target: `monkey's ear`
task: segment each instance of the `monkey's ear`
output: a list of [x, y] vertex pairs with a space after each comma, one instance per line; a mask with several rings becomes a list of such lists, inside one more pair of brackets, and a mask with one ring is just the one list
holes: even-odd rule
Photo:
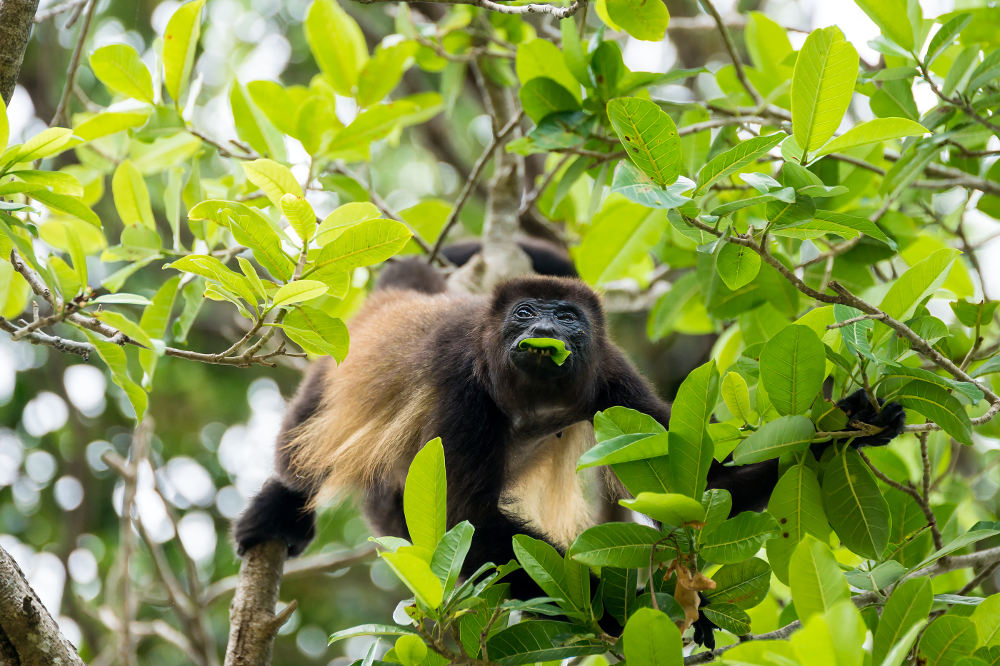
[[899, 403], [894, 402], [886, 403], [879, 399], [881, 411], [877, 411], [870, 401], [864, 389], [859, 389], [837, 403], [838, 408], [845, 412], [850, 422], [859, 422], [882, 428], [881, 432], [871, 435], [857, 438], [852, 442], [852, 446], [881, 446], [887, 444], [902, 432], [905, 424], [905, 411]]

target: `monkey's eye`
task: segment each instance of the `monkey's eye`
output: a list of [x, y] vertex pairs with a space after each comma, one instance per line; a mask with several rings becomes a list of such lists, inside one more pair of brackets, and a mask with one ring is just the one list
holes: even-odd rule
[[576, 316], [573, 312], [564, 311], [557, 313], [556, 318], [561, 322], [571, 323], [576, 321]]
[[516, 317], [524, 319], [531, 318], [535, 315], [534, 310], [528, 306], [522, 305], [515, 309], [514, 314]]

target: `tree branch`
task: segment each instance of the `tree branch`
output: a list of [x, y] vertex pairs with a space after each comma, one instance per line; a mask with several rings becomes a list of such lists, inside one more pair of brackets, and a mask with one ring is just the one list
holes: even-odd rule
[[69, 99], [74, 87], [82, 53], [97, 4], [97, 0], [91, 0], [87, 6], [83, 24], [77, 37], [76, 42], [67, 71], [65, 84], [55, 112], [49, 124], [51, 126], [56, 126], [63, 122], [67, 109]]
[[33, 20], [38, 6], [38, 0], [0, 0], [0, 94], [5, 104], [9, 104], [14, 91], [33, 24]]
[[[73, 645], [60, 633], [58, 626], [31, 587], [15, 560], [0, 546], [0, 656], [5, 664], [84, 664]], [[9, 655], [8, 651], [13, 651], [13, 656]]]
[[279, 541], [273, 540], [255, 546], [247, 551], [241, 564], [233, 600], [230, 606], [230, 633], [225, 659], [225, 666], [252, 666], [271, 663], [274, 635], [297, 605], [293, 600], [281, 613], [275, 614], [275, 607], [282, 576], [282, 570], [287, 554], [287, 546]]
[[[575, 14], [587, 5], [586, 0], [574, 0], [570, 5], [563, 7], [554, 5], [533, 3], [522, 5], [504, 5], [488, 0], [431, 0], [440, 4], [465, 4], [483, 8], [492, 11], [504, 14], [522, 15], [533, 14], [547, 14], [559, 19], [566, 18]], [[356, 0], [361, 4], [372, 4], [380, 2], [392, 2], [396, 0]]]

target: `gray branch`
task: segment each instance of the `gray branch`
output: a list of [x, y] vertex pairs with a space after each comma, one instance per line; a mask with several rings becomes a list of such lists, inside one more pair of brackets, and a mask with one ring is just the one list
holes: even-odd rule
[[38, 0], [0, 0], [0, 94], [5, 104], [9, 103], [13, 94], [33, 24], [34, 17], [38, 6]]

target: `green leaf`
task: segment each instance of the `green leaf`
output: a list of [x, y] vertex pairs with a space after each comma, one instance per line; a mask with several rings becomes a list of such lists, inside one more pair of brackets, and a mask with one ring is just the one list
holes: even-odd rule
[[443, 583], [445, 594], [449, 594], [454, 587], [461, 573], [461, 569], [471, 545], [474, 529], [473, 525], [467, 521], [462, 521], [446, 532], [439, 541], [431, 559], [431, 569]]
[[971, 445], [971, 421], [962, 404], [943, 387], [920, 381], [912, 381], [901, 388], [895, 399], [904, 407], [913, 410], [937, 423], [950, 435], [963, 444]]
[[419, 47], [418, 43], [414, 41], [403, 41], [387, 47], [377, 46], [373, 57], [365, 62], [359, 74], [357, 82], [358, 93], [357, 97], [358, 103], [362, 108], [367, 107], [382, 100], [386, 95], [394, 89], [402, 77], [406, 64], [416, 53]]
[[812, 31], [806, 40], [796, 59], [791, 86], [791, 107], [793, 132], [797, 144], [806, 152], [820, 148], [836, 131], [850, 103], [858, 70], [859, 57], [853, 46], [845, 40], [839, 28], [832, 26]]
[[987, 647], [1000, 645], [1000, 594], [992, 594], [976, 607], [970, 618], [976, 627], [978, 639], [978, 645]]
[[152, 304], [149, 299], [141, 295], [125, 293], [118, 293], [114, 294], [106, 294], [89, 301], [94, 304], [119, 304], [142, 305], [144, 306]]
[[161, 172], [177, 166], [202, 149], [202, 143], [200, 139], [185, 132], [178, 133], [155, 139], [151, 144], [136, 142], [131, 143], [130, 152], [134, 155], [133, 164], [145, 175]]
[[880, 304], [880, 309], [893, 318], [900, 320], [908, 319], [925, 296], [934, 292], [944, 281], [948, 269], [961, 252], [951, 248], [946, 248], [937, 251], [911, 267], [894, 281]]
[[581, 470], [602, 465], [610, 465], [667, 456], [669, 438], [666, 433], [651, 436], [644, 433], [633, 433], [612, 438], [604, 441], [584, 453], [578, 461], [577, 469]]
[[322, 282], [314, 280], [296, 280], [280, 287], [273, 297], [272, 308], [281, 307], [303, 302], [317, 298], [327, 292], [327, 285]]
[[629, 408], [619, 406], [615, 406], [595, 414], [594, 421], [596, 441], [600, 443], [627, 434], [665, 434], [667, 429], [650, 416]]
[[951, 17], [947, 22], [945, 22], [929, 41], [924, 61], [928, 68], [940, 54], [953, 43], [956, 38], [972, 20], [972, 15], [969, 13], [961, 13]]
[[336, 642], [359, 636], [392, 636], [415, 635], [415, 632], [411, 629], [394, 625], [378, 624], [364, 624], [335, 632], [329, 636], [328, 644], [332, 644]]
[[663, 40], [669, 21], [669, 13], [665, 4], [661, 2], [649, 2], [645, 0], [607, 0], [606, 5], [607, 11], [610, 18], [633, 37], [644, 41], [659, 42]]
[[149, 110], [134, 112], [107, 112], [99, 113], [88, 118], [74, 128], [74, 134], [86, 142], [122, 131], [140, 127], [146, 124], [151, 114]]
[[139, 385], [129, 376], [127, 356], [124, 349], [120, 346], [109, 341], [105, 338], [89, 331], [83, 331], [101, 358], [108, 367], [112, 377], [112, 381], [124, 391], [135, 413], [135, 418], [137, 422], [142, 420], [148, 404], [148, 396]]
[[559, 661], [565, 658], [593, 654], [602, 654], [607, 648], [603, 642], [584, 639], [574, 640], [573, 635], [579, 631], [574, 624], [549, 620], [530, 620], [513, 625], [493, 635], [487, 642], [487, 648], [490, 658], [504, 665], [531, 664], [547, 661]]
[[332, 317], [319, 309], [307, 306], [301, 306], [287, 313], [281, 325], [286, 335], [310, 354], [334, 357], [338, 363], [343, 361], [348, 351], [349, 341], [348, 330], [342, 319]]
[[921, 136], [929, 131], [921, 125], [907, 118], [888, 117], [874, 119], [853, 127], [842, 135], [833, 139], [827, 143], [816, 153], [816, 157], [858, 146], [880, 143], [889, 140], [911, 136]]
[[571, 353], [565, 346], [565, 342], [561, 340], [552, 338], [527, 338], [522, 340], [518, 344], [518, 348], [522, 350], [529, 349], [536, 349], [546, 353], [544, 355], [549, 356], [556, 365], [561, 366], [567, 360]]
[[615, 198], [607, 201], [599, 213], [595, 216], [580, 245], [572, 249], [571, 253], [582, 278], [588, 283], [596, 286], [628, 276], [638, 262], [642, 261], [661, 239], [668, 225], [665, 214], [661, 211], [651, 209]]
[[333, 88], [339, 95], [352, 96], [358, 80], [358, 76], [368, 59], [368, 53], [362, 32], [356, 21], [334, 0], [316, 0], [310, 5], [304, 24], [306, 39], [317, 63]]
[[704, 591], [705, 596], [711, 604], [722, 603], [730, 604], [741, 609], [752, 608], [762, 602], [767, 595], [769, 589], [771, 569], [768, 563], [755, 557], [740, 562], [723, 566], [711, 576], [716, 585], [715, 589]]
[[112, 189], [115, 205], [122, 223], [127, 226], [141, 225], [155, 231], [156, 225], [150, 202], [149, 192], [142, 175], [129, 160], [124, 160], [117, 166], [112, 179]]
[[705, 510], [700, 502], [682, 494], [670, 493], [641, 492], [634, 499], [623, 499], [618, 502], [627, 508], [644, 514], [664, 524], [678, 527], [691, 523], [703, 522]]
[[527, 574], [534, 580], [546, 595], [561, 601], [560, 606], [572, 612], [580, 612], [583, 607], [589, 604], [589, 599], [584, 600], [578, 598], [568, 580], [563, 557], [547, 542], [520, 534], [513, 537], [513, 550], [515, 555]]
[[929, 615], [933, 602], [933, 595], [930, 579], [921, 577], [908, 580], [897, 586], [890, 596], [883, 609], [880, 621], [874, 635], [872, 663], [882, 663], [892, 649], [910, 630]]
[[755, 163], [758, 157], [764, 154], [787, 137], [783, 132], [778, 132], [768, 135], [756, 137], [742, 141], [732, 148], [715, 156], [698, 172], [696, 195], [702, 194], [714, 183], [720, 179], [737, 173]]
[[717, 257], [716, 267], [721, 278], [728, 288], [735, 291], [750, 283], [756, 278], [761, 266], [761, 258], [757, 253], [745, 246], [727, 242], [723, 242]]
[[432, 571], [428, 562], [415, 555], [408, 552], [384, 552], [379, 554], [392, 569], [403, 583], [414, 593], [416, 600], [431, 610], [438, 608], [443, 600], [443, 591], [442, 584]]
[[234, 81], [230, 89], [229, 100], [238, 137], [256, 151], [261, 154], [280, 159], [285, 159], [285, 151], [282, 137], [260, 109], [248, 98], [246, 90], [240, 85], [238, 81]]
[[753, 418], [750, 402], [749, 390], [745, 379], [738, 372], [728, 371], [721, 381], [721, 393], [726, 406], [734, 416], [748, 424]]
[[17, 150], [13, 162], [29, 162], [58, 154], [79, 143], [79, 140], [74, 140], [73, 131], [66, 128], [52, 127], [46, 129], [32, 137]]
[[[870, 359], [874, 358], [871, 351], [870, 335], [874, 328], [874, 322], [870, 319], [863, 319], [839, 328], [842, 339], [848, 350], [854, 354], [863, 356]], [[834, 314], [838, 324], [865, 314], [856, 308], [838, 304], [834, 304]]]
[[[163, 283], [154, 296], [150, 304], [144, 310], [140, 320], [139, 325], [150, 338], [163, 339], [165, 335], [180, 283], [181, 276], [174, 276]], [[138, 354], [141, 365], [145, 373], [143, 384], [147, 391], [151, 388], [158, 355], [155, 350], [140, 349]]]
[[255, 305], [257, 301], [251, 286], [245, 277], [229, 269], [217, 258], [206, 255], [187, 255], [163, 267], [199, 275], [215, 282], [241, 297], [249, 303]]
[[856, 0], [856, 4], [875, 22], [883, 34], [907, 51], [912, 51], [915, 45], [914, 40], [914, 29], [910, 23], [907, 8], [907, 0]]
[[817, 220], [829, 222], [840, 225], [859, 231], [872, 238], [884, 243], [894, 250], [896, 249], [896, 245], [895, 241], [886, 235], [877, 225], [866, 218], [856, 215], [825, 210], [817, 210], [813, 213], [813, 217]]
[[248, 180], [259, 188], [275, 206], [279, 206], [281, 197], [286, 194], [292, 194], [300, 198], [304, 196], [300, 186], [288, 168], [270, 159], [261, 158], [248, 162], [242, 162], [241, 165]]
[[336, 238], [324, 246], [315, 260], [305, 274], [316, 272], [327, 275], [332, 272], [349, 271], [359, 267], [378, 263], [399, 252], [412, 235], [405, 225], [392, 220], [376, 219], [367, 220], [347, 228]]
[[825, 512], [831, 524], [845, 546], [857, 554], [868, 558], [879, 559], [888, 543], [890, 527], [890, 517], [889, 508], [873, 475], [856, 450], [847, 447], [831, 461], [824, 474], [822, 486]]
[[745, 611], [732, 604], [726, 603], [713, 603], [709, 606], [706, 606], [700, 609], [700, 613], [713, 622], [720, 628], [737, 636], [743, 636], [750, 633], [751, 625], [750, 618]]
[[864, 662], [865, 653], [863, 648], [867, 629], [859, 611], [850, 601], [843, 600], [835, 604], [823, 614], [813, 614], [809, 619], [803, 619], [803, 627], [793, 634], [790, 641], [798, 658], [798, 663], [813, 666], [858, 666]]
[[733, 452], [734, 462], [738, 465], [750, 464], [779, 457], [787, 453], [801, 451], [808, 448], [815, 434], [815, 429], [811, 420], [803, 415], [788, 415], [767, 423], [741, 442]]
[[913, 647], [927, 623], [927, 618], [922, 618], [907, 631], [899, 641], [891, 648], [882, 662], [880, 666], [902, 666], [908, 658]]
[[687, 494], [692, 497], [700, 499], [706, 487], [708, 470], [714, 454], [714, 444], [708, 432], [708, 423], [719, 397], [719, 376], [714, 359], [689, 373], [681, 385], [671, 409], [669, 425], [672, 480], [674, 490]]
[[629, 160], [621, 160], [615, 170], [611, 187], [612, 191], [621, 194], [631, 201], [650, 208], [659, 208], [666, 209], [677, 208], [689, 202], [690, 198], [682, 194], [694, 188], [694, 182], [680, 175], [673, 184], [666, 187], [661, 187]]
[[550, 114], [565, 111], [574, 111], [580, 109], [580, 103], [573, 94], [553, 79], [545, 77], [538, 77], [529, 80], [523, 84], [518, 93], [526, 115], [537, 123]]
[[405, 666], [419, 666], [424, 663], [428, 653], [428, 649], [426, 645], [420, 637], [412, 634], [407, 634], [399, 637], [394, 646], [394, 652], [399, 662]]
[[150, 104], [154, 103], [154, 94], [151, 75], [138, 53], [132, 46], [125, 44], [113, 44], [96, 49], [89, 57], [90, 66], [97, 78], [112, 91]]
[[323, 219], [316, 232], [315, 237], [319, 246], [323, 247], [341, 234], [347, 228], [362, 222], [381, 218], [381, 213], [375, 205], [368, 202], [352, 202], [341, 205]]
[[924, 631], [918, 646], [918, 651], [927, 666], [942, 666], [955, 664], [961, 657], [971, 655], [975, 649], [977, 644], [976, 627], [969, 618], [951, 615], [944, 615], [931, 622]]
[[194, 63], [194, 58], [200, 36], [200, 15], [206, 0], [194, 0], [179, 7], [170, 18], [164, 34], [163, 49], [164, 83], [169, 94], [174, 101], [175, 106], [179, 106]]
[[778, 523], [770, 514], [745, 511], [705, 531], [701, 535], [699, 552], [707, 561], [724, 564], [737, 564], [753, 556], [764, 544], [772, 536], [778, 531]]
[[629, 619], [624, 628], [623, 637], [625, 658], [629, 664], [640, 664], [644, 666], [680, 666], [684, 663], [680, 632], [670, 617], [661, 611], [650, 608], [639, 608]]
[[305, 243], [311, 240], [317, 228], [317, 221], [316, 216], [309, 202], [304, 198], [291, 193], [281, 195], [279, 202], [282, 211], [285, 215], [292, 227], [303, 241]]
[[808, 535], [798, 545], [792, 555], [789, 567], [789, 581], [793, 600], [798, 617], [804, 622], [813, 614], [824, 613], [838, 602], [851, 598], [847, 582], [827, 545]]
[[788, 325], [765, 344], [760, 357], [760, 382], [778, 412], [784, 415], [802, 414], [807, 411], [820, 391], [825, 375], [825, 346], [810, 328], [799, 325]]
[[518, 45], [515, 62], [516, 75], [522, 85], [533, 79], [543, 77], [554, 80], [573, 95], [577, 100], [581, 100], [580, 85], [567, 66], [563, 54], [557, 46], [547, 39], [532, 39]]
[[810, 534], [823, 541], [827, 541], [830, 530], [823, 507], [822, 491], [814, 471], [804, 464], [799, 464], [791, 467], [781, 476], [772, 493], [766, 510], [779, 522], [780, 534], [766, 543], [768, 559], [777, 577], [783, 582], [788, 582], [788, 567], [792, 553], [798, 544], [806, 535]]
[[446, 531], [447, 510], [446, 501], [447, 487], [443, 446], [440, 438], [435, 438], [423, 446], [411, 463], [404, 488], [403, 505], [407, 528], [415, 547], [426, 554], [425, 559], [430, 562], [433, 554]]
[[919, 563], [911, 568], [910, 571], [916, 571], [934, 562], [940, 558], [962, 548], [966, 547], [984, 539], [1000, 535], [1000, 530], [988, 529], [973, 530], [961, 535], [955, 539], [925, 558]]
[[43, 190], [37, 190], [30, 193], [32, 198], [44, 204], [51, 209], [66, 214], [84, 221], [100, 229], [102, 225], [100, 220], [94, 212], [78, 198], [54, 193]]
[[635, 98], [617, 98], [607, 102], [607, 113], [613, 127], [633, 162], [660, 187], [674, 183], [680, 173], [682, 159], [679, 136], [673, 120], [652, 101]]
[[663, 535], [660, 531], [648, 526], [635, 523], [604, 523], [587, 529], [577, 537], [566, 553], [576, 561], [591, 566], [604, 566], [626, 568], [648, 567], [653, 546], [662, 541]]

